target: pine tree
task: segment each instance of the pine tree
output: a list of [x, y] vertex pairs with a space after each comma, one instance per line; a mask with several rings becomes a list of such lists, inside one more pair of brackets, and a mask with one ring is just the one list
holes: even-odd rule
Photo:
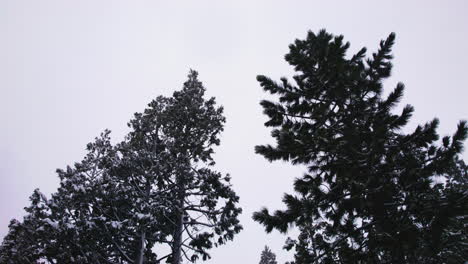
[[277, 264], [276, 257], [276, 255], [267, 247], [269, 246], [265, 246], [264, 250], [261, 253], [261, 259], [259, 263], [260, 264]]
[[[4, 238], [0, 251], [0, 263], [34, 263], [40, 260], [47, 260], [48, 251], [50, 251], [49, 240], [52, 236], [50, 235], [52, 230], [42, 222], [42, 219], [47, 219], [48, 214], [45, 197], [37, 188], [30, 197], [31, 205], [24, 210], [28, 213], [27, 214], [22, 223], [14, 219], [10, 222], [8, 234]], [[54, 224], [52, 221], [50, 224]]]
[[204, 260], [210, 257], [206, 250], [214, 246], [221, 245], [234, 237], [241, 229], [237, 216], [242, 212], [236, 205], [239, 199], [229, 185], [230, 177], [210, 169], [215, 163], [212, 157], [213, 151], [212, 147], [220, 143], [218, 136], [223, 129], [223, 124], [225, 120], [222, 107], [216, 107], [214, 97], [207, 100], [203, 98], [205, 89], [197, 77], [197, 72], [191, 70], [188, 80], [181, 91], [175, 92], [172, 98], [159, 97], [149, 104], [149, 108], [142, 114], [136, 114], [134, 119], [129, 124], [133, 131], [129, 135], [127, 140], [130, 145], [145, 150], [142, 154], [149, 153], [154, 149], [164, 152], [163, 164], [170, 169], [165, 173], [157, 173], [156, 184], [170, 191], [164, 193], [165, 199], [172, 202], [163, 213], [169, 221], [166, 225], [171, 233], [172, 239], [169, 243], [172, 249], [172, 253], [169, 257], [170, 262], [174, 264], [180, 264], [183, 257], [193, 262], [200, 257]]
[[[62, 235], [67, 234], [68, 239], [63, 241], [62, 247], [70, 247], [70, 241], [75, 241], [78, 249], [70, 253], [75, 259], [79, 257], [86, 263], [111, 261], [121, 263], [137, 263], [137, 259], [144, 259], [148, 261], [157, 262], [157, 255], [149, 250], [144, 250], [141, 245], [141, 229], [151, 230], [152, 235], [147, 238], [146, 245], [151, 247], [159, 240], [167, 236], [158, 216], [159, 208], [164, 205], [165, 199], [157, 194], [162, 190], [156, 190], [148, 196], [142, 196], [134, 179], [131, 175], [123, 173], [120, 168], [127, 165], [128, 151], [123, 147], [123, 143], [113, 146], [110, 142], [110, 131], [106, 131], [93, 142], [87, 145], [88, 155], [79, 163], [75, 163], [73, 168], [69, 167], [65, 170], [57, 170], [60, 180], [60, 186], [57, 192], [53, 194], [49, 205], [52, 209], [52, 216], [59, 224], [58, 234]], [[151, 202], [151, 222], [142, 217], [141, 210], [149, 207]], [[132, 171], [136, 170], [139, 164], [135, 163]]]
[[[467, 167], [459, 156], [463, 148], [463, 141], [467, 136], [467, 126], [465, 121], [460, 122], [454, 135], [443, 137], [441, 144], [436, 131], [439, 121], [435, 119], [416, 128], [412, 133], [403, 133], [402, 128], [408, 123], [414, 109], [408, 104], [399, 115], [392, 112], [403, 96], [404, 85], [400, 82], [387, 97], [382, 97], [383, 83], [391, 74], [391, 51], [395, 38], [393, 32], [386, 40], [381, 41], [379, 50], [367, 59], [365, 47], [350, 57], [345, 56], [350, 43], [344, 43], [342, 36], [334, 36], [323, 30], [316, 34], [309, 32], [305, 40], [295, 40], [284, 59], [295, 68], [294, 83], [283, 77], [279, 83], [264, 76], [256, 77], [264, 90], [278, 97], [277, 101], [262, 100], [263, 111], [269, 118], [265, 125], [273, 128], [272, 137], [276, 139], [276, 146], [267, 145], [257, 146], [256, 151], [270, 161], [282, 160], [307, 166], [307, 173], [295, 180], [294, 187], [296, 194], [286, 194], [283, 200], [288, 209], [276, 211], [272, 214], [265, 208], [253, 215], [254, 219], [265, 226], [267, 233], [275, 229], [285, 233], [292, 224], [298, 227], [300, 234], [296, 239], [288, 238], [286, 249], [296, 248], [295, 263], [461, 263], [468, 258], [466, 247], [467, 237], [464, 228], [468, 207], [467, 184]], [[446, 179], [446, 184], [434, 181], [435, 177]]]
[[[82, 161], [64, 170], [57, 170], [60, 180], [60, 188], [48, 199], [36, 190], [31, 199], [32, 203], [23, 222], [12, 220], [9, 233], [0, 247], [0, 263], [7, 263], [13, 257], [25, 260], [12, 263], [20, 263], [47, 260], [51, 263], [66, 263], [70, 262], [89, 263], [159, 263], [164, 260], [168, 263], [181, 263], [183, 257], [194, 263], [200, 256], [204, 260], [209, 258], [208, 249], [231, 240], [242, 228], [237, 218], [241, 211], [237, 206], [238, 198], [229, 184], [230, 177], [213, 170], [212, 147], [220, 143], [218, 136], [225, 121], [221, 107], [217, 107], [214, 98], [207, 100], [203, 98], [205, 89], [197, 79], [197, 72], [191, 71], [183, 89], [170, 97], [157, 97], [143, 113], [137, 113], [129, 123], [130, 131], [124, 141], [114, 146], [110, 142], [110, 131], [106, 131], [92, 143], [87, 145], [88, 153]], [[161, 248], [163, 244], [170, 245], [171, 251], [167, 256], [159, 256], [152, 250]]]

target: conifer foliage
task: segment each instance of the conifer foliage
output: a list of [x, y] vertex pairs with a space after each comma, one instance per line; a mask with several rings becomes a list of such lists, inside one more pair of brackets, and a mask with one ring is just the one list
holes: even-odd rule
[[276, 257], [276, 255], [272, 252], [268, 246], [265, 246], [264, 250], [261, 253], [261, 258], [259, 264], [277, 264]]
[[[229, 175], [224, 175], [214, 170], [213, 147], [220, 144], [219, 136], [225, 121], [222, 107], [217, 107], [214, 98], [204, 99], [205, 90], [195, 71], [191, 71], [181, 91], [175, 91], [172, 97], [159, 96], [149, 104], [143, 113], [137, 113], [129, 123], [130, 132], [120, 144], [112, 145], [110, 141], [110, 131], [106, 131], [92, 143], [87, 146], [88, 153], [82, 161], [64, 170], [57, 170], [60, 180], [60, 188], [48, 199], [36, 189], [31, 197], [31, 204], [23, 221], [11, 220], [9, 231], [0, 248], [0, 263], [162, 263], [181, 264], [184, 258], [191, 262], [201, 258], [205, 260], [210, 257], [208, 250], [214, 246], [219, 246], [230, 240], [242, 229], [238, 219], [241, 210], [237, 205], [239, 198], [231, 188]], [[164, 255], [158, 252], [165, 246], [168, 253]]]
[[[459, 155], [463, 148], [463, 142], [467, 136], [467, 125], [465, 121], [460, 122], [453, 136], [444, 136], [440, 142], [436, 130], [439, 122], [436, 118], [408, 133], [401, 131], [410, 119], [414, 109], [407, 104], [398, 115], [394, 110], [403, 95], [404, 85], [400, 82], [387, 97], [382, 96], [384, 80], [389, 77], [392, 69], [392, 58], [391, 51], [395, 38], [393, 33], [380, 43], [379, 50], [367, 58], [365, 47], [350, 57], [346, 53], [350, 45], [343, 41], [343, 36], [334, 36], [323, 30], [318, 33], [309, 32], [305, 40], [296, 40], [290, 47], [290, 51], [284, 58], [295, 70], [294, 83], [283, 77], [279, 83], [261, 74], [257, 79], [264, 90], [277, 97], [276, 101], [262, 100], [263, 111], [269, 118], [265, 125], [273, 128], [272, 135], [277, 145], [259, 145], [255, 150], [269, 161], [282, 160], [307, 166], [306, 174], [296, 179], [294, 184], [295, 194], [285, 194], [283, 200], [288, 209], [271, 212], [265, 208], [253, 214], [253, 219], [264, 225], [268, 233], [274, 229], [285, 233], [292, 224], [301, 232], [297, 238], [288, 238], [285, 247], [296, 251], [295, 264], [326, 263], [461, 263], [468, 258], [466, 229], [468, 205], [467, 167]], [[445, 183], [434, 181], [436, 177], [444, 179]]]

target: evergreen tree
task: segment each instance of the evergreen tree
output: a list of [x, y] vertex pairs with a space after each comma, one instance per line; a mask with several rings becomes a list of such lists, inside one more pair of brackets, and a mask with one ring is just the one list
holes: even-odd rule
[[[295, 68], [294, 84], [284, 77], [279, 83], [264, 76], [257, 77], [263, 89], [277, 97], [277, 101], [262, 100], [263, 111], [269, 118], [265, 125], [273, 128], [272, 137], [276, 139], [276, 146], [267, 145], [257, 146], [256, 151], [270, 161], [282, 160], [307, 166], [307, 173], [294, 181], [295, 194], [285, 194], [283, 200], [288, 209], [271, 213], [265, 208], [253, 215], [254, 219], [265, 226], [267, 233], [275, 229], [285, 233], [292, 224], [298, 227], [300, 233], [297, 239], [288, 239], [285, 248], [296, 250], [295, 263], [461, 263], [468, 258], [466, 247], [467, 235], [465, 230], [468, 207], [467, 182], [467, 167], [459, 157], [467, 134], [467, 122], [460, 122], [454, 135], [443, 137], [440, 144], [436, 130], [439, 122], [436, 118], [408, 133], [401, 132], [413, 114], [413, 107], [407, 105], [399, 115], [392, 112], [402, 97], [404, 85], [400, 83], [386, 98], [382, 94], [384, 80], [391, 74], [391, 51], [395, 38], [394, 33], [380, 43], [380, 49], [367, 59], [365, 47], [349, 58], [345, 55], [350, 43], [344, 43], [342, 36], [334, 36], [323, 30], [316, 34], [309, 32], [305, 40], [295, 40], [284, 59]], [[436, 183], [435, 177], [443, 178], [447, 183]]]
[[[183, 256], [193, 263], [201, 256], [204, 260], [209, 258], [208, 249], [223, 244], [240, 231], [241, 227], [237, 218], [241, 211], [237, 206], [238, 198], [230, 186], [229, 177], [213, 170], [212, 147], [220, 143], [218, 137], [223, 128], [224, 119], [221, 107], [216, 107], [214, 97], [206, 101], [203, 97], [205, 89], [197, 79], [197, 72], [191, 71], [183, 89], [174, 93], [173, 97], [157, 97], [143, 113], [137, 113], [129, 123], [131, 131], [122, 142], [114, 146], [110, 143], [110, 131], [106, 131], [92, 143], [87, 146], [88, 153], [82, 161], [64, 170], [57, 170], [60, 180], [60, 187], [49, 200], [37, 190], [31, 198], [32, 203], [23, 222], [13, 220], [10, 229], [0, 248], [0, 263], [29, 263], [46, 260], [50, 263], [67, 263], [71, 262], [88, 263], [159, 263], [164, 260], [169, 263], [181, 263]], [[172, 248], [167, 256], [158, 256], [153, 249], [159, 249], [164, 243]]]
[[[134, 119], [129, 124], [132, 130], [127, 139], [129, 145], [136, 146], [141, 156], [156, 149], [165, 153], [162, 162], [170, 170], [165, 173], [156, 173], [155, 183], [169, 191], [164, 194], [165, 199], [172, 202], [163, 213], [168, 222], [166, 225], [171, 234], [171, 241], [166, 242], [172, 247], [172, 253], [169, 257], [169, 261], [174, 264], [180, 264], [183, 257], [193, 262], [200, 257], [204, 260], [210, 257], [206, 250], [214, 246], [220, 245], [233, 238], [241, 229], [237, 216], [242, 212], [236, 205], [239, 199], [229, 185], [230, 176], [222, 174], [211, 169], [214, 164], [212, 147], [219, 144], [219, 134], [223, 129], [224, 119], [222, 107], [216, 107], [214, 97], [207, 100], [203, 98], [205, 90], [202, 84], [197, 78], [197, 72], [191, 70], [188, 80], [181, 91], [175, 92], [172, 98], [159, 97], [149, 104], [149, 108], [142, 114], [136, 114]], [[145, 161], [140, 155], [137, 159]], [[135, 164], [132, 160], [129, 164]]]
[[265, 246], [264, 250], [261, 253], [261, 259], [259, 263], [260, 264], [277, 264], [276, 257], [276, 255], [267, 247], [269, 246]]
[[[48, 213], [45, 196], [40, 191], [36, 189], [30, 197], [31, 205], [25, 208], [27, 214], [22, 223], [14, 219], [10, 222], [8, 234], [5, 237], [2, 244], [0, 254], [0, 263], [36, 263], [42, 263], [46, 260], [51, 247], [49, 245], [49, 239], [52, 238], [50, 225], [46, 225], [42, 220], [47, 219]], [[53, 225], [55, 223], [51, 222], [49, 223]]]

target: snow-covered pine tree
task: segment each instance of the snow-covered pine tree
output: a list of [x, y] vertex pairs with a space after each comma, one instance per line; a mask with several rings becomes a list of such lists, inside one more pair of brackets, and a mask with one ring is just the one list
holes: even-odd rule
[[[286, 247], [296, 249], [295, 264], [326, 263], [461, 263], [468, 258], [467, 252], [466, 215], [468, 208], [467, 181], [467, 167], [459, 156], [468, 133], [466, 122], [460, 122], [454, 135], [444, 137], [439, 145], [437, 131], [438, 119], [418, 127], [411, 133], [401, 132], [412, 115], [413, 107], [405, 106], [400, 114], [391, 113], [402, 97], [404, 86], [400, 82], [386, 98], [382, 94], [383, 81], [391, 74], [391, 50], [396, 35], [392, 34], [380, 43], [380, 49], [369, 58], [365, 58], [366, 48], [362, 49], [350, 57], [345, 56], [350, 43], [344, 43], [342, 35], [335, 37], [323, 30], [316, 34], [309, 32], [305, 40], [295, 40], [285, 58], [295, 69], [294, 84], [284, 78], [278, 83], [264, 76], [256, 77], [264, 90], [278, 97], [277, 101], [261, 101], [264, 111], [269, 118], [265, 125], [273, 128], [272, 135], [276, 140], [276, 145], [257, 146], [256, 151], [270, 161], [282, 160], [307, 166], [307, 174], [295, 180], [294, 187], [297, 195], [286, 194], [283, 199], [287, 209], [271, 213], [265, 208], [254, 214], [253, 218], [265, 226], [267, 233], [274, 229], [285, 232], [292, 223], [299, 228], [300, 234], [297, 239], [288, 239]], [[434, 176], [446, 179], [446, 184], [434, 182]]]
[[45, 220], [50, 213], [45, 196], [36, 188], [30, 198], [31, 205], [24, 209], [27, 213], [22, 222], [15, 219], [11, 220], [8, 233], [3, 240], [0, 250], [0, 263], [44, 263], [48, 258], [50, 251], [53, 250], [50, 241], [53, 237], [54, 230], [49, 224], [55, 225], [51, 220], [48, 224]]
[[[138, 259], [145, 259], [150, 262], [157, 262], [157, 255], [150, 250], [157, 240], [165, 237], [163, 225], [158, 220], [159, 209], [165, 199], [157, 195], [161, 190], [156, 190], [149, 196], [142, 196], [138, 191], [138, 185], [134, 183], [132, 175], [122, 173], [121, 169], [124, 165], [128, 158], [128, 151], [123, 147], [123, 143], [113, 146], [110, 142], [110, 131], [106, 131], [93, 142], [87, 145], [88, 153], [81, 163], [75, 163], [73, 168], [69, 167], [65, 170], [57, 170], [61, 181], [58, 191], [53, 195], [49, 205], [53, 211], [51, 217], [59, 223], [60, 234], [68, 234], [69, 240], [63, 242], [62, 247], [68, 248], [71, 240], [79, 247], [70, 254], [84, 263], [112, 262], [123, 263], [138, 263]], [[153, 210], [148, 213], [153, 221], [149, 222], [141, 216], [141, 209], [149, 207], [148, 203], [152, 205]], [[144, 228], [153, 234], [144, 241], [149, 250], [142, 248], [142, 241], [140, 231]], [[136, 165], [132, 170], [136, 170]]]
[[[141, 254], [145, 254], [144, 259], [152, 263], [157, 263], [157, 256], [150, 250], [141, 251], [140, 243], [140, 236], [138, 231], [144, 224], [146, 229], [153, 231], [149, 245], [154, 245], [156, 239], [165, 238], [168, 234], [161, 235], [164, 229], [162, 224], [153, 223], [149, 224], [139, 216], [138, 211], [148, 199], [141, 201], [134, 195], [135, 189], [123, 175], [115, 173], [116, 168], [120, 167], [122, 154], [110, 142], [109, 131], [106, 131], [94, 142], [87, 145], [88, 154], [81, 162], [75, 163], [74, 167], [68, 167], [64, 170], [57, 170], [60, 180], [60, 186], [49, 200], [37, 190], [31, 195], [31, 205], [26, 210], [27, 214], [22, 222], [13, 220], [10, 226], [10, 231], [4, 240], [0, 252], [0, 256], [5, 256], [0, 263], [51, 263], [67, 263], [71, 262], [84, 263], [135, 263], [138, 258], [142, 259]], [[153, 203], [154, 211], [158, 211], [158, 203]], [[163, 201], [162, 197], [156, 197], [157, 201]], [[24, 256], [28, 256], [26, 262]]]
[[265, 246], [264, 250], [261, 253], [261, 258], [259, 264], [277, 264], [276, 257], [276, 255], [272, 252], [268, 246]]
[[[131, 131], [122, 142], [114, 146], [110, 143], [109, 131], [105, 131], [101, 136], [87, 146], [88, 153], [82, 161], [64, 170], [57, 170], [60, 180], [60, 188], [48, 200], [36, 190], [32, 197], [32, 204], [23, 222], [12, 220], [10, 231], [0, 247], [0, 263], [24, 263], [18, 259], [23, 259], [28, 263], [44, 261], [48, 263], [66, 263], [70, 262], [89, 263], [159, 263], [164, 260], [169, 263], [180, 263], [184, 257], [193, 262], [201, 256], [204, 260], [209, 257], [208, 250], [233, 238], [242, 229], [237, 218], [241, 211], [237, 206], [238, 198], [230, 186], [228, 175], [224, 176], [213, 170], [212, 147], [219, 144], [219, 134], [223, 128], [224, 119], [221, 107], [216, 107], [214, 97], [206, 101], [203, 96], [205, 90], [197, 78], [197, 72], [191, 71], [182, 91], [175, 92], [173, 97], [157, 97], [143, 113], [137, 113], [129, 123]], [[170, 253], [160, 257], [153, 251], [161, 249], [161, 244], [170, 245]], [[17, 262], [8, 262], [13, 256], [18, 258]]]
[[[153, 185], [168, 191], [158, 195], [171, 202], [159, 210], [165, 220], [165, 227], [171, 235], [167, 243], [171, 248], [171, 254], [167, 255], [169, 261], [173, 264], [180, 264], [185, 257], [188, 261], [194, 262], [200, 257], [204, 260], [209, 258], [208, 249], [225, 243], [242, 229], [237, 218], [241, 211], [237, 204], [239, 198], [231, 188], [229, 182], [231, 177], [212, 170], [214, 163], [212, 156], [214, 146], [219, 145], [219, 134], [223, 129], [224, 119], [222, 107], [216, 107], [215, 98], [203, 99], [205, 89], [197, 77], [197, 71], [191, 71], [181, 91], [175, 92], [172, 97], [159, 97], [150, 103], [148, 108], [142, 114], [136, 114], [134, 119], [129, 123], [132, 130], [128, 136], [126, 142], [127, 148], [137, 155], [134, 159], [142, 163], [139, 167], [144, 168], [143, 172], [153, 168], [154, 161], [157, 157], [151, 158], [152, 153], [163, 153], [161, 160], [163, 167], [164, 173], [155, 171], [153, 183], [146, 186], [140, 186], [141, 190], [151, 189]], [[146, 176], [136, 181], [147, 184]], [[136, 161], [131, 161], [129, 167], [133, 167]]]

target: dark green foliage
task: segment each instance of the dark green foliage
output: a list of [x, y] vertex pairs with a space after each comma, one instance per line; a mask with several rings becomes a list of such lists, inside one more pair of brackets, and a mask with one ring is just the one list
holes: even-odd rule
[[[276, 140], [276, 146], [266, 145], [257, 146], [255, 150], [269, 161], [282, 160], [307, 166], [308, 172], [294, 182], [295, 195], [286, 194], [283, 200], [288, 209], [271, 213], [266, 209], [256, 212], [252, 218], [265, 226], [267, 233], [275, 229], [285, 233], [292, 224], [299, 228], [300, 234], [296, 240], [288, 239], [286, 248], [296, 248], [295, 263], [461, 263], [468, 258], [466, 247], [467, 235], [464, 229], [468, 209], [467, 182], [467, 169], [463, 161], [459, 158], [468, 129], [465, 121], [461, 121], [453, 137], [443, 137], [441, 146], [437, 143], [439, 136], [436, 131], [439, 121], [435, 119], [407, 134], [402, 132], [402, 128], [407, 124], [414, 110], [411, 106], [405, 106], [399, 115], [392, 112], [403, 96], [404, 85], [400, 83], [387, 97], [382, 97], [383, 81], [391, 74], [391, 51], [395, 38], [393, 33], [381, 43], [378, 51], [367, 59], [365, 47], [351, 57], [345, 56], [350, 43], [344, 43], [342, 36], [335, 37], [323, 30], [316, 34], [309, 32], [305, 40], [296, 40], [285, 59], [295, 68], [294, 85], [284, 78], [278, 83], [265, 76], [257, 76], [258, 81], [265, 91], [277, 96], [277, 101], [261, 101], [264, 111], [269, 118], [265, 125], [273, 128], [272, 135]], [[435, 182], [435, 177], [447, 180], [445, 184]]]

